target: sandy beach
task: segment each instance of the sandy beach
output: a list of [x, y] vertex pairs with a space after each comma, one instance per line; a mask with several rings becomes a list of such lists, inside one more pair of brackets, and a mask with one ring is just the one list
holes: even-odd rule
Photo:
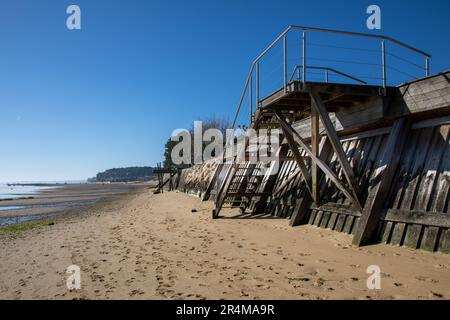
[[[351, 236], [309, 226], [290, 228], [286, 220], [271, 219], [239, 218], [236, 210], [224, 210], [225, 219], [211, 220], [212, 204], [182, 193], [174, 192], [154, 195], [152, 189], [142, 188], [125, 195], [117, 196], [88, 207], [81, 213], [60, 217], [20, 232], [0, 232], [0, 299], [450, 299], [450, 257], [444, 254], [415, 251], [404, 248], [381, 245], [359, 248], [351, 246]], [[366, 286], [366, 270], [369, 265], [379, 265], [382, 271], [381, 290], [369, 290]], [[66, 286], [66, 267], [74, 264], [81, 267], [81, 289], [69, 291]]]

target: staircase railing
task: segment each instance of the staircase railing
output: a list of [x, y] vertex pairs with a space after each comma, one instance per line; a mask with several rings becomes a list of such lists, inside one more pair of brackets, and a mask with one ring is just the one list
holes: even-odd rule
[[[410, 51], [423, 57], [425, 61], [423, 68], [427, 77], [430, 75], [430, 63], [431, 55], [408, 44], [387, 36], [362, 33], [319, 28], [299, 26], [290, 26], [282, 33], [253, 61], [240, 98], [232, 124], [232, 128], [234, 128], [241, 110], [243, 102], [247, 93], [249, 93], [249, 98], [250, 124], [252, 123], [253, 117], [254, 101], [259, 109], [261, 100], [260, 93], [260, 60], [269, 53], [275, 45], [282, 41], [283, 45], [283, 87], [286, 93], [288, 90], [288, 62], [287, 57], [288, 53], [287, 44], [287, 35], [294, 30], [298, 30], [302, 31], [301, 40], [301, 62], [300, 66], [302, 71], [301, 82], [305, 84], [308, 78], [308, 69], [319, 69], [329, 71], [351, 79], [363, 84], [367, 84], [367, 82], [332, 68], [326, 67], [316, 67], [307, 65], [307, 57], [308, 47], [306, 39], [308, 33], [317, 32], [351, 36], [356, 37], [368, 38], [380, 40], [381, 44], [380, 50], [381, 58], [381, 86], [386, 93], [388, 78], [387, 77], [386, 42], [394, 43]], [[254, 100], [253, 85], [254, 76], [255, 78], [255, 98]]]

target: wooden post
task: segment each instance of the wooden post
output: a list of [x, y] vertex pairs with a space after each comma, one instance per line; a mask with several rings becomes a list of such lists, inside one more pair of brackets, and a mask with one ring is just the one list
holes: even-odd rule
[[206, 201], [209, 200], [211, 192], [217, 179], [221, 172], [223, 168], [223, 163], [219, 163], [218, 165], [217, 163], [217, 167], [214, 173], [212, 178], [209, 183], [207, 188], [202, 198], [202, 201]]
[[[308, 193], [304, 191], [303, 196], [299, 198], [290, 221], [290, 226], [293, 227], [306, 223], [305, 219], [307, 216], [308, 210], [310, 210], [313, 202], [311, 198]], [[331, 143], [330, 145], [329, 140], [326, 136], [320, 152], [319, 157], [322, 161], [326, 161], [326, 159], [331, 151]], [[322, 175], [320, 170], [317, 178], [318, 183], [317, 187], [320, 188], [319, 184]]]
[[309, 193], [305, 190], [304, 190], [302, 195], [298, 200], [297, 198], [297, 203], [292, 216], [289, 223], [290, 226], [293, 227], [303, 224], [307, 213], [310, 208], [313, 201]]
[[331, 121], [324, 105], [318, 93], [312, 91], [310, 94], [312, 98], [312, 106], [319, 115], [332, 146], [341, 165], [348, 182], [355, 201], [353, 204], [358, 211], [362, 211], [362, 203], [360, 197], [360, 190], [358, 182], [347, 158], [335, 129]]
[[404, 118], [396, 121], [393, 126], [389, 135], [385, 148], [372, 178], [373, 181], [377, 181], [376, 185], [372, 186], [369, 190], [369, 194], [359, 223], [359, 226], [353, 239], [353, 244], [359, 246], [365, 245], [370, 243], [376, 230], [392, 181], [396, 171], [409, 128], [409, 126]]
[[[319, 145], [320, 141], [319, 124], [319, 116], [316, 110], [313, 108], [311, 111], [311, 135], [312, 133], [311, 140], [312, 152], [315, 156], [319, 156]], [[317, 206], [320, 202], [319, 193], [319, 182], [318, 167], [316, 163], [312, 162], [311, 167], [312, 189], [312, 197]]]

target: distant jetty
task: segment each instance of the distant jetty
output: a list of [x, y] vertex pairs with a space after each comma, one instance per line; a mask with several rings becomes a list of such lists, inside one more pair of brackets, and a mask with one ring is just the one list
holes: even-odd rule
[[67, 183], [7, 183], [9, 184], [5, 184], [9, 187], [17, 186], [30, 187], [52, 187], [64, 185], [67, 185]]

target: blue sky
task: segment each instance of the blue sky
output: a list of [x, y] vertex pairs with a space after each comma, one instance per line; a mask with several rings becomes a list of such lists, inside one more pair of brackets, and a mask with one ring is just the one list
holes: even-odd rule
[[[153, 165], [162, 159], [164, 143], [175, 128], [190, 128], [193, 121], [213, 114], [232, 118], [252, 60], [279, 34], [289, 25], [301, 25], [389, 35], [433, 54], [431, 73], [449, 69], [450, 35], [447, 18], [450, 4], [447, 0], [411, 1], [267, 1], [239, 0], [179, 1], [29, 0], [2, 0], [0, 14], [0, 135], [2, 139], [0, 162], [0, 181], [44, 181], [85, 179], [107, 168], [140, 165]], [[80, 5], [82, 13], [82, 31], [69, 31], [66, 27], [66, 7], [71, 4]], [[366, 8], [372, 3], [382, 8], [382, 31], [371, 31], [366, 28]], [[275, 82], [280, 81], [278, 51], [268, 63], [266, 78]], [[345, 42], [317, 37], [310, 41], [337, 45]], [[319, 55], [330, 50], [319, 51], [318, 46], [310, 52]], [[294, 52], [298, 43], [291, 41], [289, 45]], [[421, 66], [422, 60], [407, 56]], [[346, 71], [363, 72], [353, 66]], [[367, 48], [374, 49], [371, 44], [364, 44]]]

